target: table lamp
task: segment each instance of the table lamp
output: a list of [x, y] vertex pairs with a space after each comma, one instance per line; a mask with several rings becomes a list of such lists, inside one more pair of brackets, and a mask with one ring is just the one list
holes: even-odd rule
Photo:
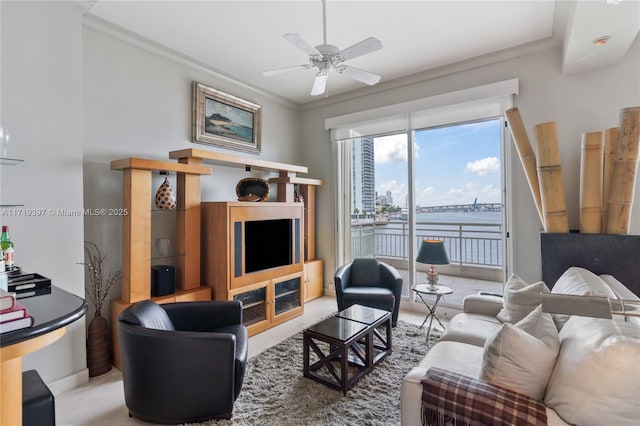
[[430, 288], [433, 289], [437, 288], [438, 274], [434, 265], [444, 265], [450, 263], [444, 247], [444, 242], [440, 240], [430, 240], [424, 239], [422, 243], [416, 258], [416, 262], [431, 265], [430, 269], [427, 273], [427, 280]]

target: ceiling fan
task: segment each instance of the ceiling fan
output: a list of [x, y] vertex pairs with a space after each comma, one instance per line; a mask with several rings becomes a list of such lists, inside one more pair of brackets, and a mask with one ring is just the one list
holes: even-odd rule
[[292, 44], [309, 55], [309, 63], [305, 64], [276, 69], [263, 72], [263, 76], [274, 76], [302, 69], [318, 68], [310, 95], [326, 94], [328, 73], [333, 70], [369, 85], [376, 85], [380, 80], [381, 76], [358, 68], [341, 64], [345, 61], [382, 49], [382, 44], [380, 40], [370, 37], [342, 50], [333, 45], [327, 44], [326, 37], [326, 0], [322, 0], [323, 6], [323, 44], [313, 47], [298, 34], [284, 34], [283, 37]]

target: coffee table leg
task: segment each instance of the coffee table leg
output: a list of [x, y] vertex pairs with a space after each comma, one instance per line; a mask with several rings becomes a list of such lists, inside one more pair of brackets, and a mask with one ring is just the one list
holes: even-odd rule
[[309, 355], [309, 341], [310, 339], [308, 335], [304, 334], [303, 337], [303, 374], [305, 377], [309, 377], [309, 362], [310, 364]]
[[343, 345], [341, 349], [341, 381], [340, 385], [344, 395], [346, 395], [348, 388], [348, 345]]

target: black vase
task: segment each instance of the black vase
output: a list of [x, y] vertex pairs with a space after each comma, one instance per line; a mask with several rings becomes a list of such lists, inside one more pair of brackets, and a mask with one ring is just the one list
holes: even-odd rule
[[111, 355], [109, 334], [109, 330], [107, 322], [97, 310], [89, 326], [87, 336], [87, 365], [90, 377], [98, 376], [107, 372], [111, 369]]

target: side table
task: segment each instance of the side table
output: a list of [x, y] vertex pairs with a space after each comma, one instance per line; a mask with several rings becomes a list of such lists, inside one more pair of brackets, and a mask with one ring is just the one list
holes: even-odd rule
[[[426, 284], [418, 284], [412, 287], [412, 289], [417, 295], [428, 310], [428, 312], [420, 328], [422, 328], [429, 319], [429, 325], [427, 335], [427, 341], [429, 340], [433, 319], [435, 318], [439, 325], [444, 329], [444, 325], [436, 315], [436, 309], [439, 302], [442, 297], [453, 293], [452, 289], [448, 287], [440, 285], [433, 287]], [[426, 296], [436, 296], [435, 302], [431, 305], [428, 304], [424, 297]]]

